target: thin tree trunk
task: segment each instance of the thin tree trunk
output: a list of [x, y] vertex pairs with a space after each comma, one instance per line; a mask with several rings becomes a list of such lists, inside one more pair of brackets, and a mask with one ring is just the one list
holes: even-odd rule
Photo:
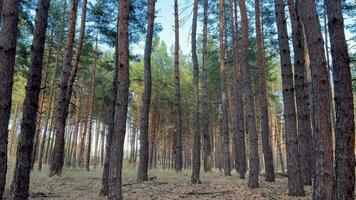
[[342, 13], [342, 6], [340, 1], [332, 0], [326, 0], [326, 4], [328, 19], [329, 23], [328, 23], [330, 39], [333, 68], [333, 76], [335, 95], [336, 119], [336, 129], [335, 136], [336, 140], [335, 155], [335, 198], [340, 200], [345, 199], [353, 199], [355, 192], [355, 126], [353, 106], [352, 80], [350, 71], [350, 57], [349, 57], [347, 45], [345, 37], [344, 24]]
[[298, 147], [298, 139], [297, 126], [295, 105], [295, 101], [293, 79], [293, 73], [289, 46], [288, 41], [288, 37], [283, 0], [275, 0], [275, 6], [277, 23], [279, 46], [281, 65], [282, 77], [283, 97], [284, 107], [285, 129], [286, 148], [287, 156], [288, 187], [290, 196], [303, 196], [304, 194], [303, 183], [301, 177], [301, 170], [299, 154]]
[[149, 0], [148, 11], [148, 15], [147, 30], [145, 47], [144, 58], [144, 92], [142, 98], [141, 114], [140, 131], [140, 159], [138, 171], [137, 176], [137, 181], [142, 182], [148, 180], [148, 160], [149, 156], [148, 152], [149, 148], [148, 133], [149, 115], [151, 100], [152, 86], [151, 67], [151, 63], [152, 43], [154, 27], [155, 9], [155, 0]]
[[33, 142], [36, 132], [36, 123], [38, 108], [39, 104], [38, 104], [41, 88], [42, 69], [44, 50], [48, 20], [48, 15], [50, 4], [50, 0], [39, 0], [37, 7], [36, 20], [31, 51], [31, 59], [28, 73], [25, 98], [24, 101], [23, 112], [20, 137], [17, 149], [16, 164], [14, 171], [13, 181], [11, 187], [12, 199], [17, 200], [15, 199], [21, 200], [28, 199], [29, 193], [30, 174], [31, 166], [31, 155], [33, 148]]
[[229, 137], [228, 114], [228, 104], [226, 84], [225, 76], [226, 78], [225, 63], [225, 54], [224, 33], [223, 35], [224, 29], [224, 18], [223, 14], [224, 6], [224, 0], [219, 0], [219, 19], [220, 41], [220, 78], [221, 96], [222, 122], [221, 120], [222, 132], [221, 131], [222, 139], [222, 145], [223, 166], [225, 175], [230, 176], [231, 176], [230, 156], [229, 149]]
[[201, 124], [203, 135], [203, 159], [204, 171], [206, 172], [211, 171], [212, 165], [212, 157], [211, 144], [209, 132], [209, 123], [208, 100], [207, 76], [208, 64], [208, 49], [207, 45], [208, 41], [208, 0], [204, 0], [204, 8], [203, 31], [203, 52], [202, 75], [202, 99], [201, 108], [202, 106]]
[[19, 102], [17, 102], [15, 108], [15, 110], [13, 116], [12, 122], [11, 135], [9, 150], [8, 149], [9, 153], [9, 157], [13, 157], [12, 156], [14, 152], [14, 149], [16, 144], [15, 144], [17, 133], [16, 134], [17, 130], [17, 120], [19, 116], [18, 116], [20, 111]]
[[96, 169], [98, 165], [99, 161], [98, 157], [99, 153], [99, 146], [98, 148], [99, 143], [99, 139], [101, 127], [101, 124], [97, 118], [96, 121], [96, 125], [95, 138], [94, 155], [94, 168]]
[[176, 138], [174, 155], [175, 161], [175, 170], [177, 171], [181, 171], [182, 169], [183, 162], [182, 157], [182, 110], [181, 105], [180, 84], [180, 80], [179, 59], [179, 25], [180, 27], [179, 21], [178, 0], [174, 0], [174, 8], [175, 24], [174, 28], [175, 32], [175, 43], [174, 60], [175, 90], [175, 109], [176, 115], [175, 132], [176, 132], [175, 136]]
[[193, 156], [193, 164], [192, 168], [193, 168], [191, 179], [191, 182], [197, 184], [195, 183], [200, 183], [200, 177], [199, 179], [200, 173], [201, 159], [200, 155], [201, 147], [200, 130], [199, 113], [199, 67], [196, 46], [196, 38], [198, 11], [198, 0], [194, 0], [193, 17], [191, 39], [193, 40], [191, 41], [193, 68], [193, 97], [194, 101], [193, 116], [193, 129], [194, 133]]
[[267, 90], [266, 73], [265, 57], [264, 46], [263, 27], [261, 23], [261, 9], [260, 0], [255, 0], [255, 25], [257, 49], [258, 58], [257, 59], [257, 64], [259, 68], [259, 81], [260, 85], [259, 92], [259, 100], [261, 116], [261, 125], [262, 145], [264, 158], [265, 174], [265, 180], [269, 182], [274, 182], [275, 178], [273, 160], [273, 156], [270, 141], [269, 113], [268, 94]]
[[109, 167], [109, 199], [123, 199], [122, 192], [122, 174], [124, 143], [125, 136], [126, 130], [126, 125], [128, 106], [129, 82], [129, 52], [128, 29], [129, 7], [129, 2], [125, 0], [120, 0], [119, 5], [119, 14], [120, 12], [119, 22], [118, 43], [120, 47], [119, 49], [118, 64], [119, 67], [118, 72], [118, 84], [117, 99], [115, 109], [115, 131], [112, 138], [111, 154], [116, 156], [111, 156]]
[[[76, 157], [78, 145], [78, 137], [80, 134], [80, 132], [78, 132], [81, 120], [81, 114], [82, 110], [80, 92], [79, 86], [77, 89], [76, 106], [76, 110], [75, 123], [73, 133], [74, 137], [73, 140], [73, 144], [71, 148], [71, 151], [69, 159], [72, 167], [75, 168], [76, 166]], [[79, 85], [80, 87], [80, 82]]]
[[0, 83], [1, 87], [0, 92], [0, 198], [2, 198], [6, 180], [7, 164], [7, 156], [8, 134], [8, 127], [11, 110], [11, 104], [12, 90], [14, 71], [15, 60], [16, 52], [16, 43], [18, 29], [17, 27], [19, 19], [19, 8], [21, 0], [4, 0], [2, 6], [3, 10], [2, 15], [2, 19], [0, 31]]
[[316, 132], [314, 133], [315, 149], [315, 158], [316, 162], [315, 169], [315, 181], [313, 195], [313, 199], [333, 199], [334, 196], [333, 191], [334, 186], [333, 175], [333, 163], [332, 140], [331, 120], [330, 111], [330, 89], [328, 75], [328, 71], [326, 63], [323, 38], [321, 32], [320, 24], [316, 9], [315, 2], [310, 0], [299, 0], [298, 5], [299, 10], [304, 10], [301, 13], [302, 19], [304, 24], [310, 59], [312, 78], [312, 85], [314, 97], [315, 109], [315, 127]]
[[[68, 87], [68, 81], [70, 77], [70, 72], [72, 64], [73, 52], [75, 34], [75, 30], [77, 17], [77, 11], [79, 0], [72, 0], [72, 4], [69, 24], [67, 40], [66, 49], [63, 61], [63, 66], [60, 85], [60, 93], [57, 99], [58, 103], [56, 113], [56, 123], [55, 128], [56, 132], [55, 143], [53, 151], [51, 156], [52, 158], [50, 164], [50, 171], [49, 176], [57, 175], [61, 175], [62, 169], [64, 162], [64, 152], [65, 140], [64, 136], [66, 120], [67, 118], [69, 105], [70, 101], [67, 97]], [[80, 52], [77, 53], [80, 54]]]
[[299, 16], [298, 12], [296, 8], [294, 0], [288, 0], [288, 4], [290, 15], [292, 27], [292, 37], [294, 53], [295, 86], [297, 108], [298, 140], [300, 159], [301, 173], [301, 177], [304, 185], [312, 185], [312, 152], [311, 148], [312, 144], [312, 133], [310, 124], [309, 105], [306, 77], [304, 42], [303, 28]]
[[259, 163], [258, 140], [258, 136], [256, 128], [255, 112], [253, 103], [254, 101], [250, 75], [249, 76], [248, 63], [248, 51], [249, 47], [248, 34], [248, 20], [245, 0], [240, 0], [239, 4], [240, 8], [242, 28], [242, 43], [241, 62], [242, 76], [244, 88], [245, 103], [245, 107], [247, 116], [247, 125], [249, 137], [250, 145], [249, 170], [249, 174], [248, 187], [255, 188], [259, 186], [258, 182], [259, 176]]

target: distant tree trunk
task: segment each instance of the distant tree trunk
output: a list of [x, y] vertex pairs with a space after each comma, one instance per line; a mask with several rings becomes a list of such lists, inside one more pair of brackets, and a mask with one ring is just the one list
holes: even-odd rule
[[[106, 137], [105, 158], [103, 170], [102, 183], [102, 187], [100, 191], [100, 196], [108, 196], [109, 194], [109, 177], [110, 169], [111, 155], [111, 151], [112, 141], [115, 129], [115, 115], [116, 111], [115, 108], [117, 99], [118, 85], [118, 77], [119, 65], [118, 61], [119, 51], [119, 37], [116, 37], [115, 46], [115, 59], [114, 70], [113, 79], [110, 97], [111, 97], [110, 102], [110, 109], [108, 115], [108, 132]], [[116, 29], [118, 35], [119, 31], [119, 25], [120, 13], [118, 13], [117, 20], [117, 25]]]
[[111, 154], [116, 156], [111, 156], [109, 167], [109, 199], [123, 199], [122, 192], [122, 174], [124, 143], [125, 136], [126, 130], [126, 125], [128, 106], [129, 82], [129, 52], [128, 29], [129, 7], [129, 2], [125, 0], [120, 0], [119, 5], [119, 11], [120, 15], [119, 20], [119, 31], [117, 36], [118, 38], [119, 49], [118, 64], [119, 67], [118, 72], [118, 84], [117, 99], [115, 109], [115, 131], [113, 137], [112, 136]]
[[332, 0], [326, 0], [327, 14], [329, 23], [328, 23], [330, 39], [333, 68], [333, 76], [335, 95], [336, 119], [336, 133], [335, 162], [336, 162], [335, 169], [335, 198], [340, 200], [343, 199], [353, 199], [355, 192], [355, 127], [353, 103], [352, 82], [350, 70], [350, 57], [349, 57], [344, 28], [344, 22], [342, 14], [342, 6], [340, 1]]
[[19, 102], [16, 102], [15, 111], [14, 111], [12, 120], [11, 135], [10, 143], [8, 151], [9, 157], [13, 157], [12, 156], [14, 152], [14, 150], [16, 143], [15, 145], [17, 130], [17, 120], [19, 116], [20, 109]]
[[144, 92], [142, 98], [141, 114], [140, 131], [140, 159], [138, 171], [137, 176], [137, 181], [139, 182], [148, 181], [148, 168], [149, 148], [148, 133], [149, 115], [151, 100], [152, 86], [151, 63], [152, 43], [154, 27], [155, 9], [155, 0], [149, 0], [148, 11], [148, 15], [147, 30], [145, 47], [144, 58]]
[[281, 167], [281, 172], [284, 173], [285, 173], [284, 165], [284, 161], [283, 157], [281, 141], [282, 141], [282, 125], [279, 119], [277, 117], [275, 124], [276, 122], [276, 137], [275, 135], [276, 139], [275, 139], [276, 141], [277, 151]]
[[44, 49], [46, 38], [46, 33], [48, 21], [48, 15], [50, 4], [50, 0], [39, 0], [36, 11], [36, 20], [31, 51], [30, 65], [28, 69], [28, 73], [25, 98], [24, 101], [22, 120], [21, 127], [21, 132], [19, 142], [17, 149], [16, 163], [14, 171], [13, 182], [11, 186], [12, 199], [16, 199], [21, 200], [28, 199], [29, 193], [29, 188], [31, 164], [31, 155], [33, 148], [33, 140], [36, 133], [36, 122], [39, 103], [38, 102], [41, 89], [42, 67], [43, 61]]
[[84, 117], [82, 129], [80, 135], [80, 141], [78, 159], [78, 165], [81, 169], [82, 168], [84, 167], [85, 157], [85, 153], [86, 147], [85, 149], [86, 140], [88, 132], [88, 127], [90, 118], [88, 113], [89, 113], [90, 97], [89, 93], [86, 98], [86, 104], [84, 112]]
[[[46, 121], [44, 125], [43, 137], [41, 142], [39, 156], [38, 171], [41, 171], [42, 167], [43, 157], [45, 147], [45, 143], [47, 135], [47, 132], [49, 124], [50, 119], [53, 115], [53, 108], [52, 103], [53, 105], [54, 98], [56, 91], [56, 86], [55, 88], [57, 70], [60, 54], [62, 46], [62, 41], [64, 29], [65, 17], [66, 9], [67, 5], [67, 1], [65, 0], [63, 6], [63, 11], [62, 15], [63, 15], [60, 25], [60, 30], [58, 36], [57, 43], [56, 56], [53, 70], [52, 79], [50, 86], [50, 88], [49, 101], [47, 106]], [[50, 142], [50, 136], [48, 136], [47, 149], [46, 151], [47, 153]], [[46, 152], [46, 159], [46, 161], [48, 156]], [[53, 121], [51, 121], [52, 125]]]
[[224, 0], [219, 0], [219, 19], [220, 41], [220, 78], [221, 96], [222, 122], [221, 120], [222, 132], [221, 131], [222, 139], [222, 145], [223, 166], [225, 175], [230, 176], [231, 174], [230, 158], [229, 147], [229, 138], [228, 115], [227, 109], [228, 104], [227, 93], [225, 75], [226, 77], [225, 64], [225, 55], [224, 32], [224, 18], [223, 14], [224, 8]]
[[91, 146], [92, 142], [92, 129], [93, 115], [94, 95], [94, 91], [96, 75], [97, 51], [98, 53], [98, 39], [99, 31], [97, 31], [96, 35], [95, 44], [94, 61], [92, 65], [92, 76], [90, 85], [89, 102], [88, 107], [89, 105], [88, 112], [88, 126], [86, 142], [86, 148], [85, 167], [88, 172], [90, 169]]
[[203, 135], [203, 159], [204, 171], [206, 172], [211, 171], [212, 165], [212, 159], [211, 144], [209, 132], [209, 123], [208, 100], [207, 76], [208, 64], [208, 49], [207, 45], [208, 41], [208, 0], [204, 0], [204, 8], [203, 31], [203, 52], [202, 75], [202, 99], [201, 108], [202, 106], [201, 124]]
[[283, 0], [275, 0], [275, 5], [277, 24], [279, 45], [282, 73], [283, 98], [284, 106], [285, 130], [286, 145], [287, 159], [287, 163], [288, 183], [289, 195], [294, 196], [303, 196], [304, 194], [303, 184], [301, 178], [300, 161], [298, 147], [298, 139], [297, 126], [295, 104], [292, 63], [291, 64], [290, 51], [288, 41], [287, 24], [286, 24], [284, 7]]
[[175, 41], [174, 62], [175, 86], [175, 106], [176, 118], [175, 129], [176, 135], [175, 133], [176, 138], [174, 155], [175, 159], [175, 170], [177, 171], [181, 171], [182, 169], [183, 164], [182, 151], [182, 112], [181, 105], [180, 84], [180, 80], [179, 59], [179, 48], [180, 50], [179, 43], [179, 17], [178, 4], [178, 0], [174, 0], [174, 8], [175, 24], [174, 28], [175, 32]]
[[332, 139], [330, 108], [330, 89], [328, 75], [328, 71], [326, 63], [323, 38], [321, 32], [320, 24], [314, 1], [308, 0], [299, 0], [298, 2], [299, 10], [302, 10], [301, 14], [305, 30], [309, 53], [312, 78], [312, 83], [315, 108], [315, 128], [316, 132], [314, 133], [315, 149], [315, 158], [316, 162], [315, 169], [315, 179], [313, 195], [313, 199], [334, 199], [333, 188], [334, 184], [333, 177], [333, 162]]
[[95, 138], [94, 155], [94, 168], [96, 169], [98, 166], [99, 161], [98, 157], [99, 153], [99, 146], [98, 148], [99, 143], [99, 139], [101, 127], [101, 124], [99, 120], [97, 118], [96, 120], [96, 125]]
[[105, 124], [102, 131], [101, 129], [101, 133], [100, 137], [101, 141], [101, 145], [100, 160], [100, 166], [103, 166], [104, 162], [104, 157], [105, 153], [104, 148], [105, 150], [105, 133], [107, 129], [106, 130], [106, 126]]
[[76, 105], [76, 111], [74, 128], [73, 133], [73, 144], [70, 151], [71, 151], [69, 159], [70, 163], [70, 164], [74, 169], [76, 166], [76, 156], [78, 145], [78, 138], [79, 132], [78, 132], [81, 120], [81, 114], [82, 110], [80, 94], [80, 88], [79, 86], [77, 90]]
[[[70, 72], [72, 64], [73, 52], [75, 34], [75, 30], [77, 17], [77, 11], [79, 0], [72, 0], [72, 4], [69, 24], [67, 40], [66, 49], [65, 54], [63, 60], [63, 66], [60, 85], [60, 93], [57, 99], [58, 103], [56, 113], [56, 123], [55, 127], [56, 132], [55, 143], [53, 151], [51, 156], [52, 158], [50, 164], [50, 171], [49, 176], [57, 175], [61, 175], [62, 169], [64, 162], [64, 147], [65, 143], [64, 138], [65, 127], [68, 111], [70, 101], [67, 97], [68, 87], [68, 81], [70, 77]], [[80, 52], [77, 53], [80, 54]]]
[[298, 132], [298, 142], [300, 158], [301, 174], [302, 181], [304, 185], [312, 185], [312, 148], [312, 134], [310, 122], [308, 93], [307, 89], [306, 72], [305, 61], [304, 40], [303, 29], [296, 6], [294, 0], [288, 0], [288, 4], [290, 15], [292, 27], [292, 37], [294, 53], [295, 87], [297, 110]]
[[4, 0], [2, 6], [3, 10], [2, 15], [2, 19], [0, 31], [0, 83], [1, 87], [0, 94], [0, 198], [2, 198], [6, 180], [7, 164], [7, 156], [8, 134], [8, 127], [11, 110], [11, 103], [14, 69], [16, 52], [17, 27], [19, 19], [19, 8], [21, 0]]
[[201, 147], [200, 131], [199, 112], [199, 69], [197, 53], [196, 46], [196, 33], [197, 29], [198, 7], [198, 0], [194, 0], [193, 16], [191, 41], [193, 68], [193, 97], [194, 101], [193, 116], [193, 129], [194, 133], [193, 156], [193, 169], [191, 178], [191, 182], [197, 184], [195, 183], [200, 183], [200, 179], [199, 177], [200, 173], [201, 159], [200, 155]]
[[240, 0], [239, 4], [240, 8], [242, 28], [242, 41], [241, 64], [243, 84], [244, 85], [243, 89], [245, 98], [245, 106], [247, 118], [247, 125], [250, 143], [250, 149], [249, 168], [250, 166], [249, 175], [248, 186], [252, 188], [259, 187], [258, 181], [259, 177], [259, 163], [258, 140], [258, 136], [256, 128], [255, 114], [254, 105], [252, 102], [254, 102], [253, 93], [251, 83], [251, 79], [249, 75], [248, 64], [248, 51], [249, 47], [248, 34], [248, 20], [245, 0]]
[[263, 27], [261, 23], [261, 9], [260, 0], [255, 0], [255, 25], [257, 49], [258, 58], [257, 59], [257, 64], [259, 68], [259, 81], [260, 85], [259, 92], [259, 100], [261, 116], [261, 125], [262, 145], [264, 158], [265, 168], [265, 180], [269, 182], [274, 182], [275, 178], [273, 160], [273, 156], [270, 141], [269, 113], [268, 94], [267, 89], [266, 74], [265, 55], [264, 48]]

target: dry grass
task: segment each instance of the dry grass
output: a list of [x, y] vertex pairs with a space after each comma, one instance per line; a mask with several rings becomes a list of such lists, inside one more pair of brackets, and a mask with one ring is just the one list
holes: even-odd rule
[[[256, 189], [247, 188], [247, 180], [240, 180], [234, 173], [232, 177], [227, 177], [218, 171], [214, 171], [209, 173], [202, 173], [201, 178], [203, 184], [194, 185], [190, 184], [190, 171], [185, 171], [178, 173], [168, 170], [159, 169], [150, 171], [150, 177], [154, 177], [150, 181], [143, 183], [135, 183], [136, 171], [133, 166], [126, 166], [124, 172], [124, 185], [123, 189], [125, 199], [135, 199], [139, 200], [150, 199], [222, 199], [263, 199], [270, 200], [274, 199], [278, 200], [283, 199], [311, 199], [311, 187], [305, 187], [307, 196], [303, 197], [289, 197], [287, 187], [287, 179], [278, 175], [275, 183], [268, 183], [262, 180], [260, 182], [260, 188]], [[73, 200], [94, 200], [107, 199], [98, 196], [101, 185], [101, 177], [102, 169], [95, 169], [89, 172], [82, 170], [65, 168], [61, 177], [48, 178], [48, 169], [45, 165], [43, 172], [40, 173], [35, 170], [31, 176], [31, 199], [36, 199]], [[6, 189], [8, 192], [12, 171], [12, 166], [10, 166], [8, 184]]]

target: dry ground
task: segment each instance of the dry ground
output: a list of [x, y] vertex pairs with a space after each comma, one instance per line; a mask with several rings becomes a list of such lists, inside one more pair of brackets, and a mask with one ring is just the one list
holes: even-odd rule
[[[201, 179], [203, 183], [198, 185], [194, 185], [190, 184], [190, 171], [184, 171], [178, 174], [173, 171], [165, 170], [152, 170], [150, 173], [151, 180], [142, 184], [135, 183], [136, 172], [133, 167], [126, 166], [126, 170], [124, 170], [124, 195], [125, 199], [131, 199], [144, 200], [155, 199], [159, 200], [164, 199], [221, 199], [225, 200], [232, 199], [241, 199], [245, 200], [252, 199], [278, 200], [287, 199], [311, 199], [311, 187], [306, 187], [306, 196], [302, 198], [292, 197], [287, 196], [287, 179], [278, 175], [275, 183], [268, 183], [262, 180], [260, 182], [260, 188], [256, 189], [247, 188], [247, 180], [241, 180], [234, 174], [230, 177], [225, 177], [222, 173], [215, 171], [206, 174], [202, 173]], [[32, 174], [31, 179], [31, 199], [58, 200], [94, 200], [107, 199], [98, 196], [101, 185], [101, 169], [96, 169], [89, 172], [76, 169], [64, 169], [62, 176], [49, 178], [48, 175], [48, 169], [46, 166], [41, 174], [35, 170]], [[12, 166], [10, 166], [6, 190], [8, 193], [12, 170]]]

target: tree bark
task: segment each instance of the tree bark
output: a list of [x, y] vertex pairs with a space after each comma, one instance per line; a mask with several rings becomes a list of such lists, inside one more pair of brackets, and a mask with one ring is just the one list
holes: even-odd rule
[[192, 53], [193, 69], [193, 97], [194, 101], [193, 116], [193, 129], [194, 133], [193, 156], [193, 161], [192, 165], [193, 169], [191, 179], [192, 184], [200, 183], [200, 177], [199, 179], [200, 174], [201, 158], [200, 159], [201, 145], [200, 133], [199, 110], [199, 67], [196, 46], [196, 38], [198, 11], [198, 0], [194, 0], [193, 16], [191, 42]]
[[137, 176], [137, 181], [139, 182], [148, 181], [148, 169], [149, 147], [148, 134], [149, 114], [151, 102], [152, 84], [151, 65], [152, 43], [154, 27], [155, 9], [155, 0], [149, 0], [148, 11], [147, 31], [146, 38], [145, 50], [144, 55], [144, 90], [142, 98], [141, 114], [140, 131], [140, 159], [138, 171]]
[[224, 18], [223, 14], [224, 8], [224, 0], [219, 0], [219, 19], [220, 41], [220, 79], [221, 95], [222, 123], [222, 133], [221, 131], [222, 139], [222, 145], [223, 166], [225, 175], [230, 176], [231, 176], [230, 156], [229, 149], [229, 138], [228, 115], [227, 109], [228, 104], [227, 93], [225, 75], [226, 77], [225, 64], [225, 55], [224, 32]]
[[[78, 137], [80, 132], [78, 132], [81, 120], [81, 114], [82, 110], [80, 92], [80, 87], [77, 88], [76, 107], [76, 111], [74, 128], [73, 133], [73, 144], [71, 148], [71, 154], [69, 158], [70, 164], [74, 169], [76, 166], [76, 157], [78, 145]], [[79, 84], [80, 86], [80, 83]]]
[[31, 156], [34, 145], [33, 142], [36, 132], [36, 128], [37, 114], [39, 105], [38, 102], [41, 89], [42, 68], [43, 62], [44, 49], [46, 38], [46, 33], [48, 21], [48, 15], [50, 4], [50, 0], [40, 0], [37, 5], [36, 20], [31, 49], [31, 58], [27, 79], [26, 92], [24, 102], [20, 137], [17, 149], [16, 164], [14, 171], [13, 182], [11, 187], [12, 199], [16, 199], [21, 200], [28, 199], [29, 193], [30, 174], [31, 166]]
[[3, 2], [5, 0], [0, 0], [0, 23], [1, 25], [2, 14], [3, 6], [2, 8]]
[[295, 89], [297, 107], [298, 141], [299, 151], [300, 157], [301, 175], [302, 181], [304, 185], [312, 185], [312, 148], [312, 133], [310, 124], [309, 105], [309, 97], [307, 89], [306, 72], [305, 60], [304, 41], [303, 29], [299, 15], [295, 5], [295, 0], [288, 0], [288, 4], [291, 21], [292, 29], [292, 38], [294, 53]]
[[19, 115], [20, 109], [19, 102], [16, 102], [15, 110], [13, 114], [11, 132], [10, 146], [9, 144], [8, 154], [11, 158], [14, 152], [14, 149], [16, 145], [15, 143], [17, 134], [17, 122]]
[[203, 30], [203, 52], [202, 75], [202, 91], [201, 110], [202, 108], [201, 124], [203, 135], [203, 159], [204, 171], [206, 172], [211, 171], [212, 165], [212, 157], [211, 144], [209, 132], [209, 122], [208, 91], [207, 85], [208, 85], [207, 81], [208, 61], [208, 49], [207, 45], [208, 41], [208, 0], [204, 0], [204, 7]]
[[0, 93], [0, 198], [2, 198], [6, 180], [7, 164], [7, 156], [8, 134], [8, 127], [11, 110], [11, 104], [12, 90], [14, 70], [16, 51], [16, 42], [18, 29], [17, 25], [19, 20], [19, 8], [21, 0], [4, 0], [2, 7], [3, 9], [2, 14], [2, 18], [0, 32], [0, 86], [1, 84]]
[[258, 141], [258, 136], [256, 128], [256, 124], [255, 115], [254, 104], [251, 102], [254, 102], [252, 86], [251, 85], [251, 79], [249, 75], [248, 64], [248, 51], [249, 47], [248, 34], [248, 20], [245, 0], [240, 0], [239, 4], [240, 8], [242, 28], [242, 43], [241, 60], [241, 64], [243, 84], [245, 100], [245, 106], [247, 117], [247, 125], [250, 143], [249, 174], [248, 186], [252, 188], [259, 187], [258, 181], [259, 177], [259, 162]]
[[116, 156], [111, 156], [111, 160], [109, 166], [109, 194], [108, 199], [123, 199], [122, 192], [122, 174], [124, 143], [125, 136], [126, 130], [126, 125], [128, 106], [129, 82], [129, 52], [128, 29], [129, 7], [129, 2], [125, 0], [120, 0], [119, 5], [119, 14], [120, 12], [119, 22], [118, 43], [120, 47], [119, 49], [118, 64], [119, 67], [118, 72], [118, 82], [117, 99], [115, 109], [115, 131], [112, 140], [111, 150], [111, 154]]
[[257, 53], [258, 58], [257, 59], [257, 64], [259, 68], [259, 82], [260, 86], [259, 91], [259, 100], [261, 116], [261, 125], [262, 145], [264, 158], [265, 168], [265, 180], [269, 182], [274, 182], [275, 178], [273, 160], [273, 156], [270, 141], [269, 113], [268, 93], [267, 90], [266, 74], [265, 55], [264, 48], [263, 27], [261, 21], [261, 9], [260, 0], [255, 0], [255, 29], [256, 33]]
[[180, 27], [179, 21], [178, 0], [174, 0], [174, 7], [175, 25], [174, 30], [175, 28], [175, 46], [174, 59], [175, 89], [175, 110], [176, 114], [175, 135], [176, 139], [175, 146], [174, 159], [175, 157], [175, 170], [177, 171], [181, 171], [182, 169], [183, 164], [182, 151], [182, 112], [181, 103], [180, 86], [179, 53], [179, 49], [180, 51], [179, 42], [179, 25]]
[[304, 196], [304, 192], [303, 185], [301, 178], [300, 161], [298, 147], [298, 139], [297, 126], [295, 105], [295, 101], [293, 79], [293, 73], [289, 47], [288, 40], [287, 24], [286, 24], [284, 7], [283, 0], [275, 0], [276, 20], [278, 32], [278, 36], [279, 46], [281, 65], [282, 77], [283, 99], [284, 107], [285, 129], [286, 148], [287, 156], [288, 187], [290, 196]]
[[315, 181], [313, 195], [313, 199], [334, 199], [333, 188], [334, 184], [333, 177], [333, 162], [332, 139], [330, 108], [330, 89], [325, 55], [323, 38], [321, 32], [320, 24], [316, 9], [315, 2], [310, 0], [298, 0], [298, 6], [299, 10], [304, 10], [301, 13], [303, 24], [304, 24], [310, 59], [310, 63], [312, 76], [312, 90], [314, 95], [315, 111], [315, 128], [316, 132], [314, 133], [315, 149], [315, 158], [316, 162], [315, 169]]
[[60, 84], [60, 93], [57, 99], [58, 103], [56, 111], [56, 123], [55, 128], [56, 132], [55, 143], [53, 151], [51, 156], [52, 158], [50, 164], [50, 171], [49, 176], [57, 175], [61, 175], [62, 169], [64, 162], [64, 144], [65, 146], [64, 136], [66, 120], [68, 115], [68, 110], [70, 101], [67, 97], [68, 87], [68, 81], [70, 77], [70, 72], [72, 64], [73, 52], [75, 34], [75, 30], [77, 17], [77, 11], [79, 0], [72, 0], [72, 4], [69, 24], [65, 55], [63, 59], [63, 66]]
[[349, 57], [344, 28], [344, 22], [342, 14], [342, 6], [340, 1], [332, 0], [326, 0], [326, 4], [328, 19], [328, 24], [330, 39], [332, 60], [333, 74], [336, 114], [336, 127], [335, 136], [336, 140], [335, 155], [335, 198], [340, 200], [345, 199], [353, 199], [355, 194], [355, 141], [355, 127], [353, 103], [352, 82], [350, 70], [350, 57]]

